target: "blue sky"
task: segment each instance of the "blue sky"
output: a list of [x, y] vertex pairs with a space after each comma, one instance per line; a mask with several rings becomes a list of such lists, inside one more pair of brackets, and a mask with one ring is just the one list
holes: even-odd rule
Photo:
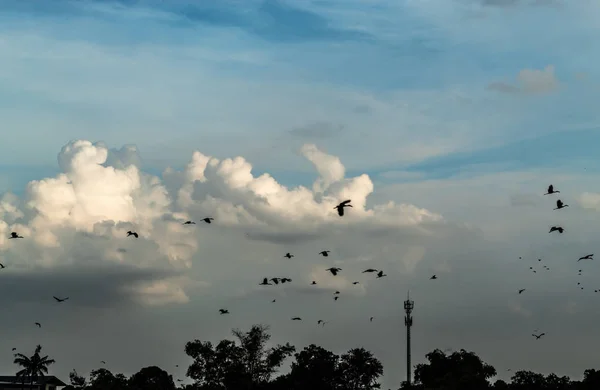
[[[2, 1], [2, 45], [8, 59], [0, 69], [1, 100], [5, 127], [16, 129], [9, 141], [0, 145], [0, 166], [23, 165], [42, 170], [53, 164], [55, 151], [72, 138], [103, 140], [115, 147], [123, 143], [137, 143], [149, 167], [160, 170], [166, 165], [182, 166], [194, 147], [219, 157], [241, 154], [250, 159], [258, 171], [278, 171], [279, 159], [285, 159], [289, 170], [301, 172], [310, 169], [294, 153], [303, 142], [314, 142], [341, 157], [351, 171], [377, 173], [404, 168], [435, 177], [470, 168], [483, 162], [518, 170], [553, 163], [552, 158], [534, 158], [556, 148], [561, 167], [577, 163], [577, 159], [595, 158], [595, 148], [574, 149], [597, 139], [595, 103], [599, 94], [596, 64], [598, 22], [592, 17], [599, 7], [584, 1], [561, 6], [489, 6], [477, 1], [450, 1], [441, 6], [434, 1], [321, 1], [77, 1], [57, 1], [45, 6], [29, 1]], [[513, 83], [522, 69], [541, 69], [551, 64], [559, 87], [546, 95], [509, 94], [486, 89], [490, 83]], [[324, 136], [291, 136], [290, 130], [319, 125], [341, 128], [341, 138], [323, 131]], [[24, 141], [33, 139], [44, 141], [32, 145]], [[518, 157], [526, 147], [529, 158]]]
[[[391, 200], [401, 205], [391, 219], [417, 221], [430, 210], [460, 224], [450, 233], [442, 229], [439, 240], [401, 229], [397, 236], [374, 237], [384, 230], [353, 230], [357, 238], [335, 244], [342, 255], [355, 256], [349, 251], [379, 251], [374, 260], [390, 268], [390, 290], [384, 294], [388, 306], [410, 284], [422, 310], [419, 357], [446, 340], [463, 340], [490, 353], [503, 372], [514, 347], [524, 345], [517, 332], [528, 326], [578, 326], [585, 321], [566, 316], [542, 295], [554, 288], [538, 289], [539, 296], [510, 302], [514, 314], [506, 314], [504, 291], [531, 281], [510, 267], [518, 249], [532, 257], [558, 254], [557, 267], [584, 243], [597, 243], [595, 210], [600, 212], [600, 195], [584, 192], [599, 191], [600, 121], [597, 106], [600, 96], [600, 3], [593, 0], [564, 1], [506, 0], [210, 0], [68, 1], [0, 0], [0, 114], [3, 136], [0, 145], [0, 194], [7, 190], [22, 195], [28, 182], [58, 174], [57, 154], [71, 139], [102, 141], [112, 149], [132, 143], [139, 148], [145, 171], [159, 176], [168, 165], [183, 170], [195, 150], [219, 158], [243, 156], [253, 165], [255, 174], [269, 172], [284, 186], [312, 185], [318, 173], [299, 150], [306, 142], [341, 160], [348, 177], [368, 173], [377, 188], [369, 198], [383, 216]], [[269, 260], [252, 243], [230, 246], [238, 231], [215, 230], [214, 236], [199, 234], [204, 246], [195, 261], [206, 267], [192, 275], [216, 282], [240, 277], [240, 287], [268, 261], [281, 258], [277, 244], [269, 245]], [[216, 339], [226, 327], [214, 318], [197, 320], [206, 296], [198, 294], [186, 322], [186, 335], [161, 330], [168, 316], [147, 321], [157, 328], [131, 345], [156, 347], [144, 356], [171, 365], [186, 337], [201, 328]], [[596, 350], [573, 353], [579, 360], [545, 362], [558, 343], [515, 357], [545, 371], [562, 364], [567, 374], [580, 373]], [[464, 286], [465, 307], [476, 304], [485, 314], [470, 334], [440, 298], [454, 299], [449, 287]], [[404, 262], [414, 264], [424, 259], [418, 278], [447, 272], [446, 292], [419, 286], [415, 278], [392, 279]], [[552, 215], [542, 193], [549, 182], [555, 183], [572, 207]], [[384, 339], [371, 341], [390, 365], [405, 365]], [[564, 245], [549, 241], [546, 225], [564, 223], [573, 235], [550, 236]], [[336, 348], [345, 348], [365, 327], [347, 317], [357, 333], [331, 341]], [[115, 370], [137, 370], [137, 357], [115, 357]], [[46, 210], [54, 211], [64, 193], [48, 185]], [[238, 195], [223, 192], [223, 215], [234, 213]], [[313, 333], [300, 334], [281, 325], [278, 336], [312, 340]], [[506, 271], [506, 275], [488, 277], [481, 258]], [[598, 301], [578, 301], [580, 313], [593, 313]], [[402, 313], [386, 322], [387, 335], [396, 333]], [[80, 202], [96, 199], [94, 183], [88, 183]], [[172, 350], [163, 354], [160, 345], [149, 341], [159, 333]], [[112, 348], [86, 337], [87, 351]], [[404, 378], [404, 373], [391, 370], [388, 388]], [[511, 339], [490, 339], [487, 325]], [[559, 303], [572, 315], [571, 295]], [[203, 195], [226, 191], [216, 177], [217, 185]], [[473, 274], [446, 271], [446, 266], [472, 270]], [[154, 211], [153, 195], [142, 199], [152, 205], [139, 213]], [[249, 263], [233, 262], [247, 254], [257, 257]], [[462, 234], [463, 223], [476, 230], [474, 235]], [[23, 340], [32, 339], [21, 327], [15, 334]], [[363, 266], [361, 253], [347, 266]], [[216, 288], [211, 298], [234, 293]], [[478, 292], [487, 282], [500, 289]], [[228, 248], [227, 260], [213, 241]], [[115, 326], [111, 316], [97, 327]], [[337, 164], [330, 163], [330, 176], [337, 177]], [[95, 355], [85, 362], [89, 369], [98, 360]], [[389, 255], [395, 250], [401, 252], [395, 264]], [[76, 345], [60, 353], [74, 356]], [[513, 315], [510, 327], [505, 327], [505, 315]], [[594, 326], [576, 335], [595, 334]], [[140, 325], [135, 313], [126, 321]], [[205, 213], [194, 205], [189, 213]], [[66, 329], [61, 337], [68, 341], [71, 336]], [[563, 317], [544, 321], [552, 313]], [[536, 278], [532, 290], [544, 283]], [[364, 191], [361, 182], [352, 191]], [[277, 215], [268, 221], [286, 220]], [[436, 313], [441, 305], [449, 311]], [[365, 244], [376, 238], [378, 245]]]

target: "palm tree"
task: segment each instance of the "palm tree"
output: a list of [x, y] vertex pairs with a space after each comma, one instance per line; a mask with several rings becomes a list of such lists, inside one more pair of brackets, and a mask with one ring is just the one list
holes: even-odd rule
[[48, 372], [48, 366], [56, 362], [54, 359], [50, 359], [46, 356], [40, 357], [41, 345], [37, 345], [34, 353], [30, 358], [20, 353], [15, 354], [14, 364], [18, 365], [23, 368], [15, 374], [18, 378], [22, 378], [22, 383], [24, 383], [26, 377], [28, 377], [32, 387], [34, 381], [38, 376], [43, 378]]

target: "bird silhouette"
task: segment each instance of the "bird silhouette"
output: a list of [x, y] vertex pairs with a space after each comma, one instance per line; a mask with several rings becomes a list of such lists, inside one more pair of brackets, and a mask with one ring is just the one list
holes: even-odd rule
[[370, 317], [370, 322], [372, 322], [374, 318], [375, 317]]
[[325, 257], [326, 257], [330, 256], [327, 254], [331, 252], [329, 250], [325, 250], [318, 253]]
[[340, 293], [340, 291], [336, 291], [335, 290], [334, 295], [339, 295]]
[[554, 210], [558, 210], [566, 207], [570, 207], [568, 206], [570, 205], [564, 204], [563, 203], [560, 199], [556, 201], [556, 206], [558, 207], [554, 208]]
[[295, 256], [289, 253], [287, 253], [283, 256], [289, 259], [290, 259]]
[[280, 278], [280, 282], [283, 284], [287, 282], [292, 282], [292, 279], [284, 277], [285, 278]]
[[14, 347], [13, 346], [12, 351], [16, 351], [16, 348]]
[[215, 219], [211, 217], [207, 217], [201, 220], [208, 224], [210, 224], [212, 220], [213, 220]]
[[[578, 262], [582, 260], [593, 260], [593, 256], [595, 255], [591, 254], [588, 254], [588, 255], [581, 257], [577, 260]], [[582, 270], [578, 271], [581, 272], [581, 271]]]
[[311, 284], [312, 285], [316, 285], [317, 284], [316, 281], [312, 281]]
[[362, 273], [369, 273], [378, 272], [378, 270], [370, 268], [368, 269], [363, 271]]
[[521, 289], [517, 291], [519, 292], [517, 293], [521, 294], [527, 289]]
[[539, 340], [541, 337], [545, 335], [545, 333], [542, 333], [538, 335], [534, 334], [532, 334], [532, 336]]
[[10, 235], [9, 239], [13, 239], [24, 238], [21, 236], [19, 236], [17, 232], [11, 232], [11, 237]]
[[276, 301], [276, 299], [274, 299], [273, 298], [272, 303], [275, 303]]
[[378, 272], [376, 277], [379, 278], [381, 278], [387, 276], [383, 271], [380, 271]]
[[5, 267], [1, 262], [0, 265], [0, 269], [4, 269]]
[[555, 191], [553, 186], [552, 184], [548, 186], [547, 193], [543, 194], [545, 195], [557, 193], [560, 193], [560, 191]]
[[106, 362], [102, 360], [100, 361], [102, 364], [106, 364]]
[[294, 321], [296, 321], [303, 320], [299, 317], [293, 317], [292, 320]]
[[562, 234], [564, 232], [564, 228], [563, 228], [559, 226], [553, 226], [552, 228], [551, 226], [549, 233], [551, 233], [555, 231], [557, 231]]
[[261, 285], [272, 285], [268, 282], [268, 278], [264, 278], [262, 282], [263, 283], [258, 284]]
[[136, 238], [140, 237], [139, 236], [137, 232], [129, 231], [127, 233], [127, 237], [132, 236], [134, 236]]
[[35, 322], [35, 325], [39, 327], [37, 328], [41, 328], [41, 324], [39, 322]]
[[226, 309], [219, 309], [219, 311], [221, 315], [225, 314], [229, 314], [229, 311]]
[[53, 296], [53, 297], [56, 301], [60, 303], [61, 302], [63, 302], [69, 299], [69, 297], [62, 298], [62, 299], [55, 296]]
[[355, 281], [351, 284], [356, 285], [360, 283], [357, 281]]
[[354, 207], [348, 203], [352, 202], [350, 201], [352, 200], [345, 200], [333, 208], [336, 209], [337, 209], [338, 214], [341, 218], [344, 214], [344, 208], [347, 207]]
[[333, 275], [335, 276], [339, 273], [338, 272], [342, 270], [341, 268], [333, 267], [330, 268], [325, 270], [328, 271]]
[[317, 322], [318, 326], [319, 324], [323, 326], [328, 322], [322, 320], [318, 320]]
[[189, 220], [183, 223], [185, 225], [197, 224], [194, 222]]
[[336, 302], [339, 298], [339, 296], [335, 296], [334, 299]]
[[280, 279], [278, 278], [271, 278], [270, 280], [274, 282], [276, 285], [279, 284]]
[[434, 280], [438, 278], [436, 277], [438, 276], [434, 275], [430, 277], [430, 280]]

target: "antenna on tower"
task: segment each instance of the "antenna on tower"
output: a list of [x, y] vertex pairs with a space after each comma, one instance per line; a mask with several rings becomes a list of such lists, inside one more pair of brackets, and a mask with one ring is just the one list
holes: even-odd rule
[[406, 315], [405, 318], [405, 324], [407, 332], [406, 336], [407, 336], [406, 352], [407, 356], [406, 358], [407, 366], [407, 382], [410, 386], [411, 382], [411, 329], [413, 322], [412, 315], [412, 311], [414, 308], [414, 301], [410, 300], [410, 290], [407, 294], [407, 299], [404, 303], [404, 307]]

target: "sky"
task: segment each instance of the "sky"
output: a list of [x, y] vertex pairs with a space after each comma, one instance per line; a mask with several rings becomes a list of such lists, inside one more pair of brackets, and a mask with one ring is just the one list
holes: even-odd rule
[[[105, 361], [108, 369], [130, 375], [147, 365], [157, 365], [182, 379], [189, 361], [184, 352], [185, 342], [195, 339], [217, 341], [259, 322], [270, 325], [274, 343], [290, 342], [300, 348], [314, 342], [339, 354], [358, 346], [371, 350], [384, 364], [383, 388], [397, 387], [406, 376], [403, 300], [409, 291], [414, 302], [413, 365], [434, 349], [470, 349], [497, 368], [499, 378], [509, 378], [508, 369], [527, 369], [579, 378], [597, 356], [593, 343], [599, 319], [600, 271], [595, 261], [576, 262], [578, 258], [598, 250], [600, 121], [595, 104], [600, 97], [600, 3], [594, 1], [508, 0], [275, 0], [68, 1], [0, 0], [0, 116], [4, 135], [0, 148], [0, 257], [0, 302], [3, 308], [0, 371], [13, 374], [11, 347], [30, 354], [38, 342], [56, 362], [50, 372], [65, 381], [71, 368], [85, 374]], [[285, 286], [258, 286], [262, 277], [292, 277]], [[341, 219], [332, 207], [348, 198], [353, 205]], [[378, 279], [361, 271], [367, 268], [383, 269], [388, 276]], [[335, 277], [324, 271], [333, 265], [344, 269]], [[547, 232], [554, 224], [566, 228], [563, 234]], [[570, 207], [553, 211], [558, 197]], [[561, 194], [543, 195], [552, 183]], [[538, 341], [530, 335], [536, 330], [547, 334]], [[125, 237], [128, 230], [138, 231], [139, 239]], [[25, 238], [6, 239], [13, 230]], [[58, 305], [51, 296], [70, 297]], [[210, 226], [200, 219], [215, 217]], [[327, 259], [317, 253], [330, 249]]]

